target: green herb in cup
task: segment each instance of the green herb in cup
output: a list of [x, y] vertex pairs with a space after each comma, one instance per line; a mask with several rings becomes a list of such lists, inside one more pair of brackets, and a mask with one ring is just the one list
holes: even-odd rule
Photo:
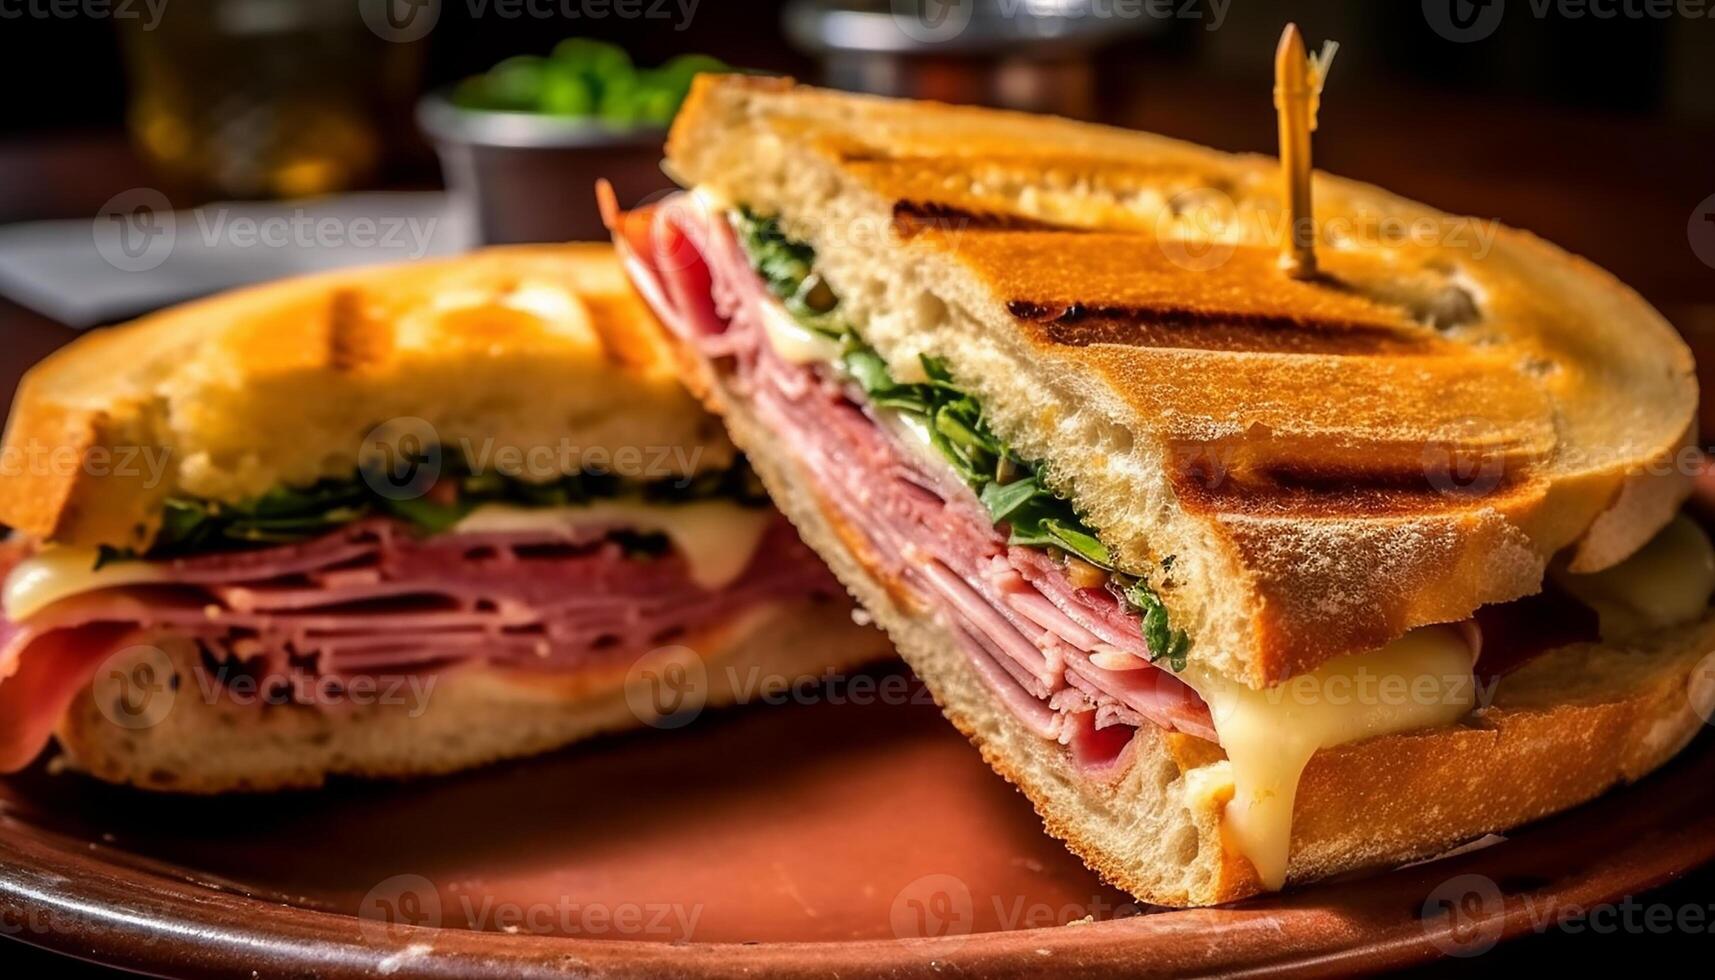
[[527, 55], [506, 59], [484, 74], [466, 79], [455, 87], [451, 99], [459, 107], [482, 111], [532, 112], [566, 118], [597, 118], [616, 126], [664, 126], [670, 123], [687, 94], [693, 77], [700, 72], [728, 72], [734, 70], [718, 59], [702, 54], [681, 55], [654, 69], [638, 69], [624, 50], [608, 43], [585, 38], [571, 38], [558, 43], [547, 58]]
[[484, 93], [492, 108], [515, 111], [533, 111], [539, 107], [547, 72], [547, 60], [536, 56], [516, 56], [500, 63], [487, 73]]

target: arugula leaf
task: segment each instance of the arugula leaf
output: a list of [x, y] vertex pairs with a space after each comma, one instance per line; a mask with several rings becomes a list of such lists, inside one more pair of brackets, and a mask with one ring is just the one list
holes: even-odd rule
[[1124, 591], [1125, 598], [1132, 605], [1142, 611], [1142, 629], [1153, 663], [1166, 659], [1175, 672], [1183, 671], [1187, 665], [1190, 642], [1187, 634], [1182, 630], [1171, 628], [1166, 607], [1146, 581], [1139, 580]]
[[1008, 484], [990, 482], [980, 490], [979, 499], [987, 508], [993, 521], [997, 524], [1006, 522], [1012, 514], [1042, 492], [1033, 479], [1020, 479]]
[[[155, 559], [215, 551], [303, 541], [329, 533], [372, 514], [387, 515], [410, 525], [423, 536], [446, 532], [477, 507], [488, 502], [530, 507], [572, 505], [632, 495], [654, 503], [681, 503], [712, 499], [731, 499], [747, 507], [766, 504], [766, 495], [742, 458], [727, 470], [704, 472], [691, 477], [633, 482], [608, 473], [578, 472], [550, 482], [532, 482], [497, 471], [473, 473], [461, 458], [447, 453], [445, 477], [457, 491], [446, 498], [426, 496], [398, 499], [376, 493], [359, 475], [320, 481], [305, 488], [277, 487], [247, 502], [228, 504], [181, 496], [165, 500], [160, 530], [145, 557]], [[133, 553], [107, 549], [99, 553], [96, 567], [111, 561], [139, 557]]]
[[852, 347], [843, 354], [842, 359], [847, 373], [872, 397], [883, 395], [901, 386], [895, 384], [884, 360], [874, 350], [867, 347]]
[[803, 283], [809, 278], [815, 251], [809, 246], [788, 240], [774, 220], [760, 218], [745, 208], [739, 208], [733, 215], [732, 222], [748, 257], [772, 294], [783, 300], [797, 296]]
[[952, 384], [951, 372], [947, 367], [944, 360], [925, 353], [920, 355], [920, 360], [926, 375], [934, 381], [948, 385]]
[[935, 410], [935, 429], [973, 457], [982, 454], [992, 457], [998, 456], [1001, 451], [997, 440], [987, 431], [980, 418], [980, 411], [968, 397], [958, 401], [943, 403]]
[[1111, 557], [1109, 551], [1096, 536], [1084, 530], [1081, 526], [1056, 518], [1043, 521], [1044, 528], [1065, 548], [1093, 564], [1103, 568], [1111, 568]]

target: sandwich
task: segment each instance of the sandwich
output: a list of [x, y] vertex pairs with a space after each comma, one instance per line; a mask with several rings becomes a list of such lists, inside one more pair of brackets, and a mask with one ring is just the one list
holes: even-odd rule
[[335, 776], [398, 777], [454, 771], [644, 724], [665, 727], [796, 678], [871, 661], [889, 651], [880, 632], [854, 624], [849, 598], [771, 507], [733, 445], [679, 384], [648, 310], [629, 287], [609, 245], [495, 249], [445, 261], [331, 273], [227, 293], [81, 338], [33, 368], [18, 387], [0, 456], [0, 519], [14, 531], [0, 546], [5, 583], [0, 633], [0, 772], [24, 768], [57, 740], [58, 763], [111, 782], [189, 793], [313, 787]]
[[1348, 871], [1414, 861], [1573, 806], [1661, 766], [1699, 731], [1715, 700], [1715, 557], [1703, 527], [1681, 513], [1697, 463], [1693, 360], [1668, 323], [1603, 271], [1523, 233], [1450, 216], [1351, 181], [1316, 174], [1322, 276], [1299, 282], [1276, 268], [1282, 209], [1276, 163], [1137, 133], [1031, 115], [832, 93], [777, 79], [702, 77], [670, 133], [665, 166], [687, 190], [629, 214], [605, 191], [602, 201], [628, 270], [667, 328], [699, 398], [721, 417], [778, 505], [887, 633], [953, 722], [1089, 866], [1145, 902], [1178, 907], [1219, 903]]

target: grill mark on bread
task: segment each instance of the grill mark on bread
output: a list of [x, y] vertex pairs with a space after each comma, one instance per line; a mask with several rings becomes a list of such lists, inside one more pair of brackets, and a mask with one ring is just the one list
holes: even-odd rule
[[1497, 455], [1478, 460], [1473, 467], [1451, 470], [1438, 464], [1431, 447], [1425, 448], [1425, 463], [1413, 466], [1398, 460], [1367, 464], [1348, 460], [1322, 462], [1304, 458], [1233, 462], [1209, 445], [1176, 446], [1169, 478], [1181, 506], [1193, 513], [1291, 517], [1391, 517], [1467, 510], [1475, 502], [1504, 497], [1526, 485], [1532, 477], [1527, 460]]
[[892, 207], [892, 226], [901, 237], [910, 238], [928, 229], [943, 232], [978, 231], [1019, 231], [1081, 233], [1082, 229], [1014, 214], [970, 208], [929, 200], [898, 200]]
[[1007, 310], [1015, 318], [1037, 324], [1046, 340], [1061, 346], [1084, 347], [1101, 344], [1157, 348], [1193, 349], [1230, 352], [1355, 355], [1431, 353], [1438, 346], [1432, 337], [1388, 324], [1355, 320], [1222, 311], [1168, 306], [1128, 306], [1049, 303], [1027, 300], [1011, 300]]

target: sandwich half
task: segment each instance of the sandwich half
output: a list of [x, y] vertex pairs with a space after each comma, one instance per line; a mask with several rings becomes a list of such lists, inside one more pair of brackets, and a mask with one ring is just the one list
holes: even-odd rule
[[1689, 352], [1658, 313], [1607, 274], [1532, 237], [1317, 174], [1322, 278], [1300, 283], [1276, 269], [1281, 214], [1276, 163], [1125, 131], [1026, 115], [838, 94], [768, 78], [700, 78], [670, 135], [666, 165], [688, 192], [629, 215], [604, 202], [631, 276], [668, 325], [698, 393], [748, 454], [777, 503], [891, 637], [955, 723], [1089, 865], [1144, 901], [1171, 906], [1214, 904], [1349, 870], [1412, 861], [1568, 807], [1663, 764], [1701, 729], [1715, 694], [1712, 548], [1702, 526], [1681, 514], [1695, 464], [1695, 384]]
[[228, 293], [82, 338], [34, 368], [19, 387], [0, 454], [0, 520], [15, 530], [0, 546], [5, 585], [0, 632], [0, 772], [25, 767], [56, 737], [65, 762], [102, 779], [160, 790], [206, 792], [314, 786], [335, 775], [395, 777], [443, 772], [553, 748], [602, 731], [683, 721], [685, 712], [735, 701], [758, 689], [885, 656], [885, 637], [853, 622], [850, 599], [774, 510], [718, 425], [683, 390], [652, 321], [606, 244], [489, 250], [454, 260], [332, 273]]

